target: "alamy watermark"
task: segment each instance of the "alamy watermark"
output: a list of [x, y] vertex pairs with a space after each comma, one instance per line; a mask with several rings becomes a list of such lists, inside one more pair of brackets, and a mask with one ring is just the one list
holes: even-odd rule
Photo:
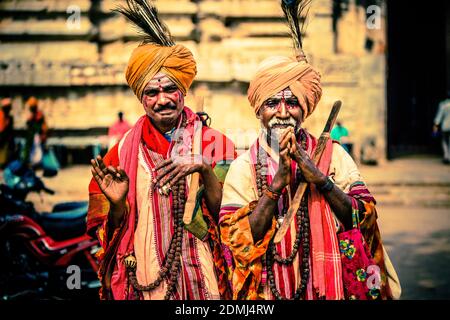
[[81, 29], [81, 9], [79, 6], [75, 5], [71, 5], [66, 9], [66, 13], [69, 15], [66, 21], [66, 25], [67, 29], [72, 30], [77, 30]]
[[80, 290], [81, 288], [81, 270], [79, 266], [75, 265], [71, 265], [67, 267], [66, 273], [69, 274], [69, 275], [66, 281], [66, 285], [69, 290], [73, 290], [75, 289]]
[[366, 10], [367, 16], [366, 25], [367, 29], [372, 30], [377, 30], [381, 29], [381, 16], [382, 10], [380, 6], [376, 5], [369, 5]]

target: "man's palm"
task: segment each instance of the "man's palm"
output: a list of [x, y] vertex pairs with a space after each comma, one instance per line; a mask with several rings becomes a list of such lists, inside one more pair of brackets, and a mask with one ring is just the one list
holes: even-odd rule
[[119, 167], [116, 168], [112, 166], [106, 167], [104, 163], [102, 158], [98, 156], [95, 162], [92, 158], [91, 162], [92, 166], [91, 171], [100, 189], [112, 204], [119, 204], [124, 203], [129, 189], [129, 179], [127, 175], [124, 170]]
[[99, 186], [101, 190], [110, 201], [114, 204], [121, 203], [119, 202], [124, 201], [129, 189], [129, 181], [127, 177], [125, 178], [127, 179], [115, 177], [109, 172], [104, 178]]

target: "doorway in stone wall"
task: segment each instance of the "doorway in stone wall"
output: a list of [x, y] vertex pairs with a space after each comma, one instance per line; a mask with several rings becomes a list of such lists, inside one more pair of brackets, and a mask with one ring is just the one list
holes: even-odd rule
[[388, 40], [387, 59], [387, 138], [388, 147], [387, 154], [389, 159], [407, 155], [426, 154], [440, 154], [440, 145], [438, 139], [432, 136], [432, 124], [439, 102], [444, 99], [450, 87], [449, 75], [449, 63], [450, 3], [445, 0], [436, 0], [430, 2], [387, 0], [387, 36]]

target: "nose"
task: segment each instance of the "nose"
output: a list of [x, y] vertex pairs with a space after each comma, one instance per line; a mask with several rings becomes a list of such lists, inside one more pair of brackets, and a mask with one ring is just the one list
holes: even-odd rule
[[279, 116], [278, 117], [283, 119], [285, 118], [289, 118], [289, 113], [287, 109], [286, 104], [284, 100], [283, 99], [280, 103], [280, 106], [278, 110], [279, 112], [278, 111]]
[[164, 92], [159, 92], [157, 96], [157, 104], [160, 105], [165, 105], [167, 103], [167, 99]]

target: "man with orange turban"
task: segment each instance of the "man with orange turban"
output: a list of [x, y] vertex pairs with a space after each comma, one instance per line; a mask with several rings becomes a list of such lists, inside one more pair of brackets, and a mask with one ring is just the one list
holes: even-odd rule
[[26, 122], [26, 129], [25, 146], [22, 152], [22, 158], [25, 163], [30, 163], [33, 165], [37, 165], [41, 162], [47, 138], [48, 132], [48, 126], [43, 112], [39, 109], [38, 105], [39, 103], [37, 97], [32, 96], [27, 99], [25, 104], [29, 108], [30, 114]]
[[[230, 162], [236, 157], [233, 143], [217, 131], [203, 125], [199, 116], [184, 105], [184, 99], [196, 75], [196, 63], [190, 51], [184, 46], [174, 44], [171, 38], [162, 34], [163, 41], [153, 34], [155, 25], [165, 28], [154, 13], [154, 7], [147, 2], [142, 1], [127, 1], [128, 8], [120, 10], [138, 26], [143, 21], [149, 24], [143, 27], [153, 40], [145, 41], [132, 52], [126, 72], [126, 80], [143, 106], [145, 113], [118, 143], [104, 156], [91, 160], [93, 177], [89, 186], [89, 205], [87, 232], [100, 240], [101, 248], [97, 254], [100, 264], [98, 274], [102, 284], [101, 295], [102, 299], [172, 299], [179, 300], [228, 298], [230, 294], [225, 272], [225, 264], [220, 244], [217, 223], [222, 191], [222, 184]], [[192, 183], [199, 176], [199, 188]], [[187, 221], [183, 218], [190, 215], [192, 219]], [[152, 22], [145, 20], [151, 16]], [[201, 153], [194, 147], [199, 146]]]
[[[304, 121], [315, 109], [322, 95], [320, 74], [303, 59], [299, 60], [283, 57], [272, 57], [262, 62], [248, 89], [248, 99], [261, 123], [261, 132], [257, 140], [248, 151], [238, 157], [231, 165], [225, 180], [219, 221], [222, 241], [226, 248], [225, 253], [234, 299], [344, 299], [343, 278], [337, 232], [352, 229], [355, 216], [361, 220], [361, 227], [382, 270], [381, 285], [368, 293], [371, 299], [393, 297], [400, 293], [386, 283], [389, 276], [398, 281], [388, 258], [383, 252], [376, 223], [375, 200], [367, 189], [353, 160], [339, 144], [329, 141], [317, 166], [311, 159], [318, 141], [301, 126]], [[310, 184], [298, 210], [284, 238], [277, 245], [273, 241], [273, 236], [282, 223], [298, 186], [303, 180]]]

